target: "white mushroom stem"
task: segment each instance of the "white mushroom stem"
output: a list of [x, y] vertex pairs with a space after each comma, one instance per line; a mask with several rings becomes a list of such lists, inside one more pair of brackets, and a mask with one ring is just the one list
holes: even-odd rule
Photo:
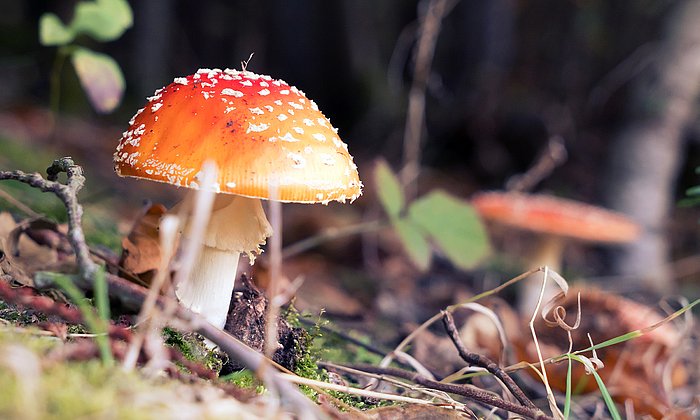
[[260, 247], [272, 233], [272, 229], [264, 214], [260, 200], [233, 195], [219, 194], [215, 200], [213, 210], [203, 238], [202, 249], [189, 278], [176, 286], [176, 294], [183, 305], [202, 315], [214, 325], [220, 328], [224, 327], [237, 274], [237, 268], [240, 253], [247, 253], [252, 264], [257, 253], [261, 252]]
[[[545, 234], [535, 240], [530, 252], [526, 256], [526, 262], [530, 268], [548, 266], [550, 269], [559, 273], [562, 266], [562, 260], [565, 243], [565, 239], [560, 236], [550, 235]], [[530, 313], [535, 309], [542, 287], [541, 278], [537, 277], [525, 282], [521, 282], [520, 291], [520, 298], [518, 304], [521, 313]], [[546, 303], [560, 291], [553, 280], [548, 279], [544, 291], [542, 305]]]

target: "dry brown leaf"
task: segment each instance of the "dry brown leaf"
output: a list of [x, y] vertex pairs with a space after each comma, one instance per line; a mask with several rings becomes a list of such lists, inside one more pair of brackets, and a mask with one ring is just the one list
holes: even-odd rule
[[[669, 361], [672, 351], [680, 344], [681, 336], [672, 323], [667, 323], [641, 337], [619, 344], [597, 350], [597, 355], [605, 365], [598, 372], [614, 399], [619, 402], [631, 400], [637, 413], [658, 416], [670, 409], [670, 403], [662, 385], [662, 370]], [[577, 311], [577, 293], [581, 292], [581, 325], [572, 331], [573, 350], [583, 349], [590, 346], [587, 336], [589, 332], [594, 343], [599, 343], [638, 329], [644, 328], [662, 320], [662, 316], [652, 308], [610, 292], [593, 289], [589, 286], [585, 289], [572, 289], [564, 299], [557, 304], [566, 310], [565, 322], [573, 326]], [[567, 352], [568, 344], [566, 332], [560, 328], [549, 328], [541, 318], [536, 326], [543, 357], [553, 357]], [[583, 392], [596, 392], [598, 388], [592, 376], [586, 374], [581, 364], [573, 363], [573, 386]], [[567, 363], [559, 363], [547, 367], [550, 386], [563, 392], [566, 387]], [[533, 341], [526, 336], [521, 336], [516, 345], [519, 359], [536, 360], [536, 351]], [[687, 373], [683, 364], [677, 363], [672, 366], [674, 386], [681, 386], [687, 381]]]
[[17, 224], [9, 213], [3, 212], [0, 216], [0, 272], [9, 275], [16, 281], [26, 286], [33, 286], [33, 275], [38, 271], [50, 271], [71, 272], [75, 270], [75, 264], [70, 247], [60, 226], [51, 221], [44, 219], [27, 219]]
[[119, 264], [122, 269], [128, 273], [132, 273], [149, 285], [160, 263], [161, 255], [158, 227], [161, 218], [167, 210], [162, 204], [154, 204], [146, 207], [134, 223], [132, 228], [127, 237], [122, 240], [122, 253]]

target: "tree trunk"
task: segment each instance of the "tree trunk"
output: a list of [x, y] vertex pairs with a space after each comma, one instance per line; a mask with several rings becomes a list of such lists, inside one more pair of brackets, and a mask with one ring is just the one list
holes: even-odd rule
[[694, 114], [693, 109], [700, 90], [700, 24], [700, 1], [689, 0], [679, 2], [668, 18], [665, 36], [658, 49], [658, 56], [651, 69], [632, 85], [632, 95], [626, 120], [611, 146], [608, 163], [606, 200], [611, 207], [627, 214], [639, 222], [643, 229], [643, 234], [638, 241], [624, 248], [612, 265], [621, 274], [632, 276], [637, 284], [662, 293], [672, 291], [674, 286], [668, 266], [669, 258], [669, 240], [666, 228], [671, 209], [675, 204], [674, 187], [684, 148], [684, 132]]

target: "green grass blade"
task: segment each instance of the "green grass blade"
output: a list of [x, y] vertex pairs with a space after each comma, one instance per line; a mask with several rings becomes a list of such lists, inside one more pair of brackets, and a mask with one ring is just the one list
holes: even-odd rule
[[570, 414], [571, 406], [572, 382], [572, 359], [569, 357], [567, 361], [568, 365], [567, 371], [566, 382], [565, 402], [563, 414], [565, 419], [568, 419]]
[[584, 349], [574, 352], [574, 354], [578, 354], [595, 350], [618, 344], [643, 335], [680, 316], [700, 303], [700, 299], [698, 299], [680, 309], [656, 323], [647, 327], [629, 332], [620, 336], [612, 338]]
[[111, 317], [107, 283], [104, 267], [100, 267], [95, 274], [94, 283], [95, 304], [99, 317], [103, 323], [108, 323]]
[[113, 355], [111, 351], [108, 333], [108, 326], [107, 322], [99, 317], [94, 308], [90, 305], [82, 292], [74, 283], [70, 276], [58, 273], [44, 272], [37, 272], [36, 277], [45, 276], [50, 277], [52, 282], [56, 284], [65, 291], [69, 298], [76, 304], [82, 315], [88, 328], [95, 336], [96, 343], [98, 347], [103, 364], [107, 367], [111, 367], [115, 364]]
[[[594, 377], [596, 381], [602, 396], [613, 420], [620, 420], [622, 419], [613, 400], [606, 387], [602, 379], [595, 370], [590, 370], [590, 372]], [[570, 357], [582, 363], [583, 365], [583, 361], [577, 356], [572, 354]]]

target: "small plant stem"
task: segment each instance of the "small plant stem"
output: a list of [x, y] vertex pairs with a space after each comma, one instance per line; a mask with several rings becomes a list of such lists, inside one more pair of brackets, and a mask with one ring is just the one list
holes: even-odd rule
[[350, 335], [346, 332], [342, 331], [323, 325], [318, 325], [313, 321], [303, 318], [299, 318], [300, 322], [308, 326], [314, 327], [314, 326], [327, 333], [330, 334], [336, 335], [342, 339], [351, 343], [368, 351], [377, 355], [384, 356], [387, 352], [384, 350], [380, 349], [375, 346], [371, 344], [365, 343], [358, 339]]
[[57, 119], [60, 106], [61, 86], [61, 74], [66, 59], [71, 51], [64, 46], [58, 49], [55, 57], [53, 63], [50, 78], [50, 108], [53, 120]]
[[269, 202], [270, 223], [271, 223], [273, 234], [270, 240], [270, 279], [267, 292], [268, 296], [268, 304], [266, 316], [265, 333], [265, 340], [264, 351], [266, 356], [271, 359], [279, 347], [278, 334], [278, 318], [280, 310], [282, 290], [281, 292], [282, 274], [282, 214], [281, 203], [276, 200], [278, 193], [278, 189], [277, 185], [272, 183], [269, 187], [272, 199]]
[[[55, 273], [40, 273], [39, 276], [50, 276], [52, 281], [61, 287], [77, 306], [81, 313], [89, 330], [95, 334], [95, 338], [103, 364], [108, 367], [114, 366], [114, 358], [111, 351], [108, 333], [108, 319], [101, 319], [92, 306], [87, 303], [85, 296], [69, 276]], [[102, 278], [104, 281], [104, 272], [102, 272]], [[96, 290], [98, 288], [97, 281], [95, 285]]]
[[536, 409], [536, 407], [528, 397], [523, 392], [513, 380], [495, 363], [485, 356], [468, 351], [461, 340], [452, 315], [446, 311], [442, 311], [442, 320], [448, 335], [457, 349], [462, 359], [470, 365], [482, 367], [499, 379], [502, 382], [521, 404], [529, 408]]
[[290, 245], [284, 248], [282, 252], [282, 258], [287, 259], [320, 245], [325, 242], [332, 240], [359, 234], [378, 230], [388, 226], [387, 222], [382, 220], [371, 220], [373, 221], [364, 222], [340, 228], [326, 228], [323, 232]]
[[28, 216], [34, 218], [40, 218], [41, 215], [22, 202], [13, 197], [11, 194], [7, 193], [4, 189], [0, 189], [0, 198], [6, 201]]

